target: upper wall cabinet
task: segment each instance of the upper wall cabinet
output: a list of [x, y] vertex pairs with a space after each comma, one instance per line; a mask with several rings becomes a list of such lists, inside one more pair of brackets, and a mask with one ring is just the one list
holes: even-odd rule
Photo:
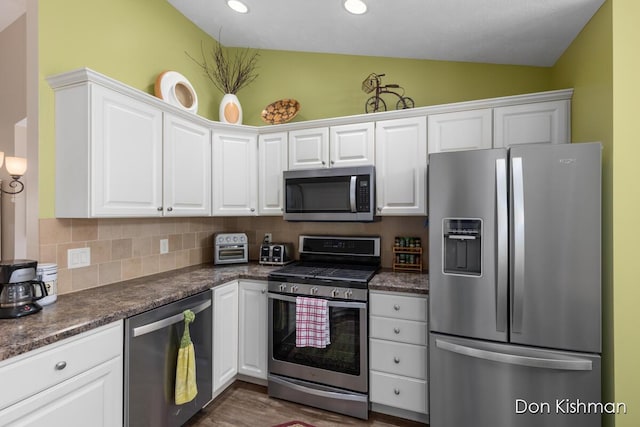
[[259, 135], [258, 150], [258, 172], [259, 176], [258, 183], [258, 215], [283, 215], [283, 172], [287, 167], [287, 160], [288, 140], [286, 131], [277, 133]]
[[427, 151], [426, 117], [412, 117], [414, 118], [398, 119], [377, 122], [375, 143], [376, 153], [376, 184], [377, 214], [382, 215], [426, 215], [426, 185]]
[[506, 147], [514, 144], [537, 143], [570, 143], [570, 100], [560, 100], [558, 101], [541, 102], [496, 108], [494, 110], [494, 147]]
[[145, 102], [143, 96], [134, 96], [96, 83], [84, 81], [78, 84], [66, 85], [56, 88], [56, 216], [76, 218], [101, 217], [137, 217], [211, 215], [210, 193], [210, 133], [205, 120], [195, 117], [190, 121], [166, 112], [149, 102]]
[[289, 170], [369, 165], [374, 164], [374, 126], [372, 122], [359, 123], [318, 128], [299, 130], [289, 132]]
[[212, 142], [213, 148], [213, 215], [230, 216], [246, 216], [257, 215], [257, 136], [255, 132], [243, 131], [218, 130], [214, 129]]
[[428, 118], [428, 153], [488, 148], [492, 148], [492, 109], [481, 109], [429, 115]]

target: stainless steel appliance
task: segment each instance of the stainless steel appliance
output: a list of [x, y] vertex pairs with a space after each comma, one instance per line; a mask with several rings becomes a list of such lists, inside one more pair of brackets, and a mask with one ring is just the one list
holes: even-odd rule
[[375, 220], [375, 166], [355, 167], [284, 171], [284, 219], [291, 221], [371, 221]]
[[21, 259], [0, 260], [0, 318], [15, 318], [38, 312], [43, 308], [36, 301], [48, 296], [46, 286], [43, 281], [36, 280], [37, 261]]
[[532, 144], [500, 149], [438, 153], [429, 156], [430, 288], [430, 426], [435, 427], [492, 426], [536, 426], [601, 426], [601, 415], [597, 409], [601, 396], [601, 145], [597, 143], [578, 144]]
[[293, 253], [293, 247], [291, 243], [263, 243], [260, 247], [260, 254], [259, 263], [266, 265], [285, 265], [293, 261], [292, 257]]
[[[293, 401], [364, 419], [368, 419], [368, 283], [380, 265], [380, 237], [353, 237], [299, 236], [300, 260], [272, 272], [269, 276], [268, 290], [269, 308], [269, 323], [268, 392], [270, 396]], [[330, 344], [324, 348], [296, 347], [296, 300], [298, 296], [326, 299], [329, 308]]]
[[214, 256], [214, 264], [225, 264], [248, 263], [248, 239], [246, 233], [221, 233], [215, 235]]
[[[166, 427], [181, 426], [197, 412], [212, 400], [212, 294], [210, 290], [154, 309], [132, 317], [125, 320], [124, 419], [124, 426], [151, 426]], [[192, 310], [196, 316], [194, 322], [189, 325], [191, 339], [194, 345], [196, 361], [196, 380], [198, 393], [193, 401], [180, 405], [176, 405], [174, 396], [176, 365], [181, 336], [184, 330], [183, 312], [188, 309]]]

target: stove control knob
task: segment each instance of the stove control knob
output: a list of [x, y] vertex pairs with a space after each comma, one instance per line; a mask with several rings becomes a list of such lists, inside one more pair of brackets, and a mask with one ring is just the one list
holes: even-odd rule
[[286, 290], [286, 284], [280, 284], [279, 287], [280, 292], [285, 292]]
[[293, 293], [297, 292], [298, 288], [298, 286], [296, 285], [291, 285], [291, 292]]
[[336, 288], [334, 288], [331, 292], [331, 296], [334, 298], [338, 296], [339, 296], [340, 290]]
[[348, 290], [346, 291], [345, 292], [345, 298], [347, 298], [347, 299], [352, 297], [352, 290]]
[[316, 287], [312, 287], [310, 290], [310, 294], [315, 295], [319, 294], [318, 293], [318, 288]]

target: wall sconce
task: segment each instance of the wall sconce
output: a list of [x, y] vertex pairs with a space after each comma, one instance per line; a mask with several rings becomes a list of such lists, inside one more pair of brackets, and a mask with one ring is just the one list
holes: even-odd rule
[[0, 152], [0, 168], [5, 162], [7, 171], [12, 176], [12, 180], [8, 185], [15, 191], [11, 191], [2, 189], [0, 180], [0, 192], [13, 195], [20, 193], [24, 190], [24, 184], [19, 180], [23, 176], [27, 169], [27, 159], [20, 157], [5, 157], [4, 152]]

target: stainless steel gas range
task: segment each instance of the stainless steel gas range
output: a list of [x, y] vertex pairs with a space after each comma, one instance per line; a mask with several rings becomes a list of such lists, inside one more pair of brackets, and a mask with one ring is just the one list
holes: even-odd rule
[[[269, 363], [268, 395], [365, 419], [368, 419], [368, 283], [380, 266], [380, 237], [367, 237], [299, 236], [299, 261], [276, 270], [269, 275]], [[302, 336], [311, 327], [319, 325], [305, 323], [306, 304], [326, 306], [327, 317], [319, 323], [328, 330], [328, 343], [312, 347], [306, 346]]]

